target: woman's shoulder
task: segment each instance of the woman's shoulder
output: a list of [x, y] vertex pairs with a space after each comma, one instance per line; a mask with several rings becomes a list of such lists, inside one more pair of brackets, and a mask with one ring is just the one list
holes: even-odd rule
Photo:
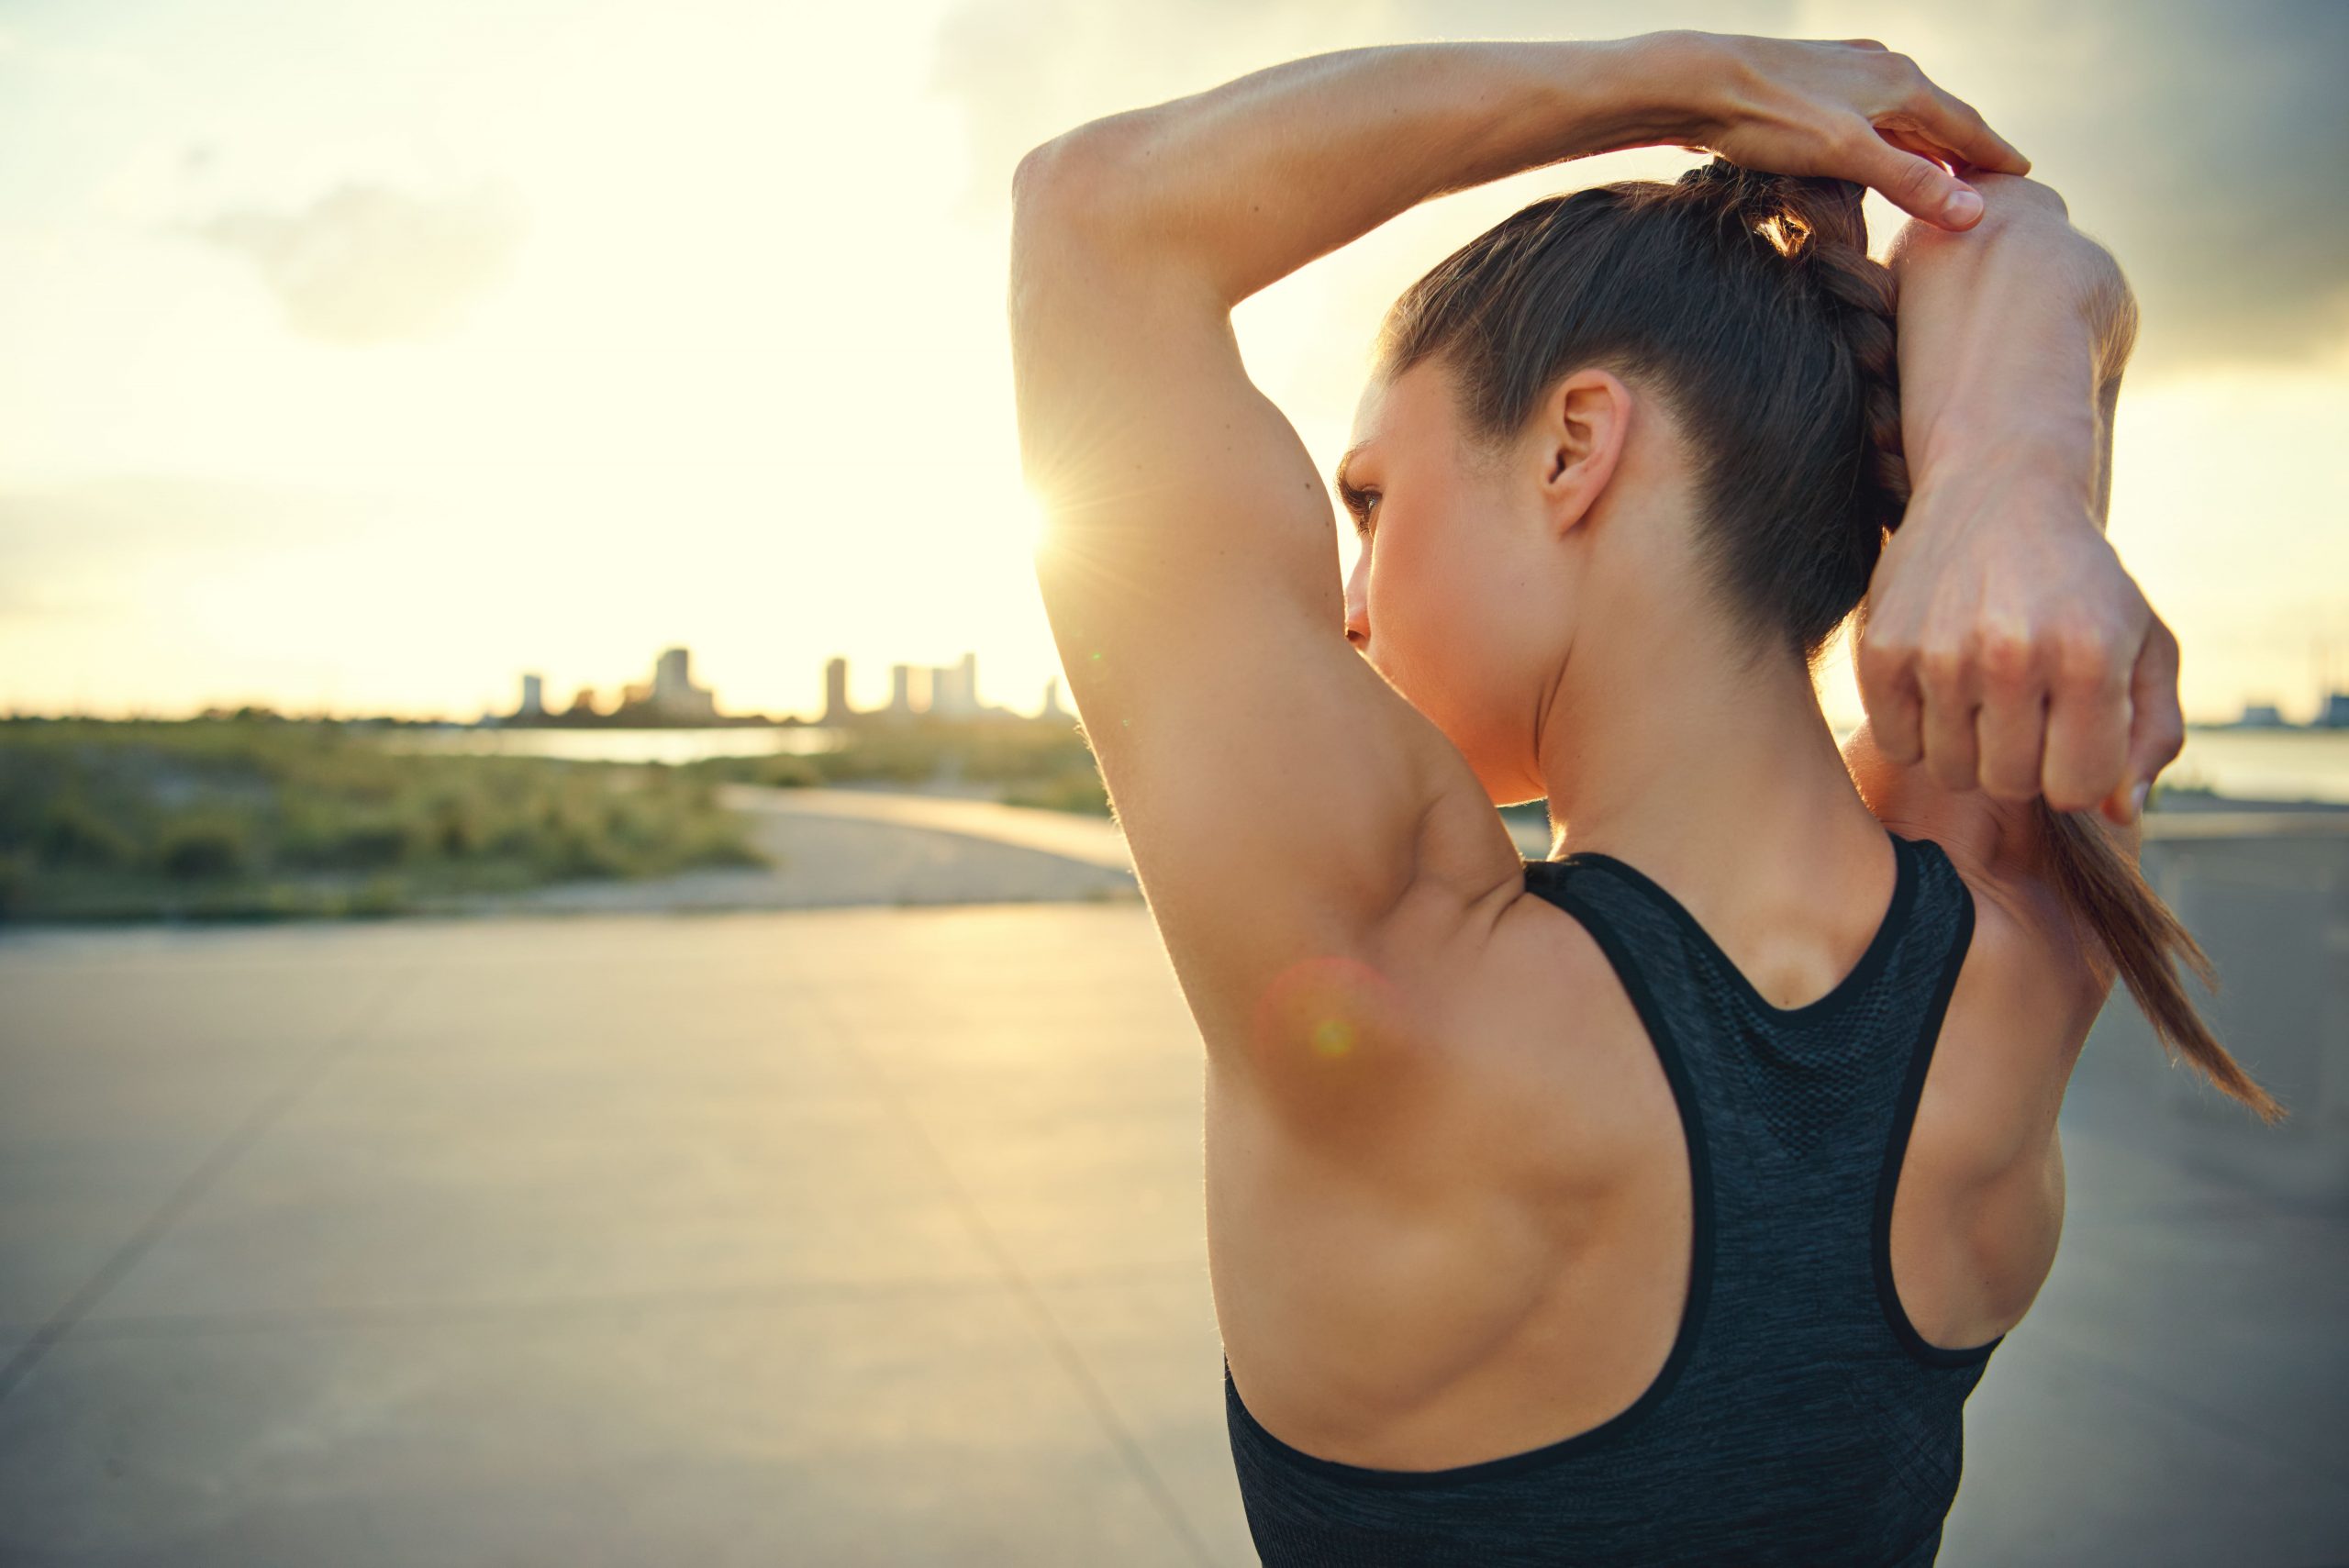
[[[1885, 755], [1865, 722], [1842, 746], [1842, 755], [1854, 784], [1874, 815], [1896, 834], [1933, 841], [1957, 871], [1976, 902], [1978, 926], [1989, 926], [1984, 946], [2006, 946], [1999, 938], [2009, 936], [2045, 981], [2093, 1006], [2100, 1005], [2114, 977], [2101, 948], [2085, 929], [2065, 897], [2037, 801], [2001, 801], [1982, 789], [1953, 790], [1942, 784], [1922, 763], [1897, 763]], [[2133, 863], [2139, 851], [2139, 831], [2133, 825], [2118, 835], [2120, 847]]]

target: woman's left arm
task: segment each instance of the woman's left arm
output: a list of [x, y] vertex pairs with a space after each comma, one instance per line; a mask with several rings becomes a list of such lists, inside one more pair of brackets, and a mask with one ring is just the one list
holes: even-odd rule
[[1429, 1120], [1459, 1068], [1419, 1019], [1523, 890], [1523, 863], [1492, 807], [1522, 780], [1481, 781], [1442, 733], [1383, 679], [1348, 642], [1332, 506], [1297, 433], [1248, 379], [1229, 317], [1236, 302], [1430, 196], [1576, 155], [1651, 141], [1701, 141], [1759, 167], [1882, 181], [1927, 206], [1952, 183], [1946, 170], [1886, 139], [1909, 126], [1983, 162], [2022, 161], [1965, 109], [1881, 48], [1674, 34], [1611, 43], [1458, 43], [1363, 50], [1293, 61], [1194, 96], [1085, 126], [1031, 152], [1015, 178], [1009, 322], [1023, 465], [1049, 523], [1034, 565], [1061, 662], [1163, 940], [1214, 1060], [1300, 1129], [1370, 1140], [1390, 1169], [1403, 1158], [1392, 1134]]

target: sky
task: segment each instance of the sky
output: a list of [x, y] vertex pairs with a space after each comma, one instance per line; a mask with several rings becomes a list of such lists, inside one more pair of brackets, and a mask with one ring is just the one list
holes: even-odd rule
[[[0, 711], [183, 715], [214, 704], [462, 717], [513, 706], [521, 672], [543, 673], [551, 700], [644, 678], [659, 649], [683, 642], [726, 711], [815, 714], [827, 657], [846, 656], [857, 706], [887, 700], [890, 665], [976, 659], [982, 701], [1032, 712], [1059, 666], [1029, 559], [1036, 517], [1019, 472], [1004, 308], [1011, 170], [1026, 149], [1072, 126], [1319, 50], [1426, 38], [1615, 37], [1627, 13], [1578, 1], [929, 0], [901, 5], [446, 0], [0, 0]], [[2326, 681], [2349, 686], [2349, 103], [2334, 79], [2349, 50], [2349, 6], [2147, 3], [1721, 4], [1642, 6], [1639, 26], [1886, 41], [1986, 113], [2130, 274], [2145, 317], [2117, 421], [2112, 539], [2181, 642], [2188, 717], [2223, 719], [2254, 700], [2307, 717]], [[1425, 268], [1523, 202], [1563, 188], [1678, 172], [1693, 155], [1643, 149], [1535, 172], [1426, 205], [1243, 303], [1234, 318], [1252, 376], [1290, 417], [1326, 474], [1344, 445], [1372, 332], [1386, 303]], [[1831, 719], [1859, 717], [1840, 663], [1825, 692]], [[1873, 195], [1867, 213], [1881, 254], [1902, 216]]]

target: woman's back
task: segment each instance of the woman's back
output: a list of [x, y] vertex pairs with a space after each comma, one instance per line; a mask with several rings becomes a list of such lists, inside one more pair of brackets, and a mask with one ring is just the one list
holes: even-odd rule
[[[1653, 877], [1606, 854], [1527, 863], [1524, 890], [1427, 1016], [1442, 1018], [1458, 1074], [1372, 1173], [1338, 1171], [1211, 1074], [1208, 1136], [1210, 1252], [1228, 1362], [1227, 1411], [1244, 1496], [1266, 1562], [1866, 1562], [1928, 1561], [1957, 1480], [1960, 1408], [1994, 1340], [2020, 1317], [2045, 1274], [2062, 1208], [2052, 1113], [2105, 983], [2003, 886], [1980, 898], [1940, 842], [1887, 826], [1882, 889], [1863, 921], [1830, 914], [1822, 973], [1842, 977], [1811, 995], [1765, 997], [1733, 953], [1760, 951], [1755, 933], [1713, 932]], [[1910, 790], [1981, 874], [1986, 804]]]

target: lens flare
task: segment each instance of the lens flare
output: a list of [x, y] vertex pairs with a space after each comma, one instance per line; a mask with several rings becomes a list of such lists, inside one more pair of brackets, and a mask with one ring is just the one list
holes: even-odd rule
[[1400, 992], [1380, 970], [1355, 958], [1318, 954], [1287, 966], [1265, 988], [1253, 1012], [1252, 1043], [1258, 1061], [1271, 1063], [1303, 1062], [1333, 1070], [1364, 1068], [1392, 1054], [1373, 1048], [1399, 1037], [1405, 1010]]

